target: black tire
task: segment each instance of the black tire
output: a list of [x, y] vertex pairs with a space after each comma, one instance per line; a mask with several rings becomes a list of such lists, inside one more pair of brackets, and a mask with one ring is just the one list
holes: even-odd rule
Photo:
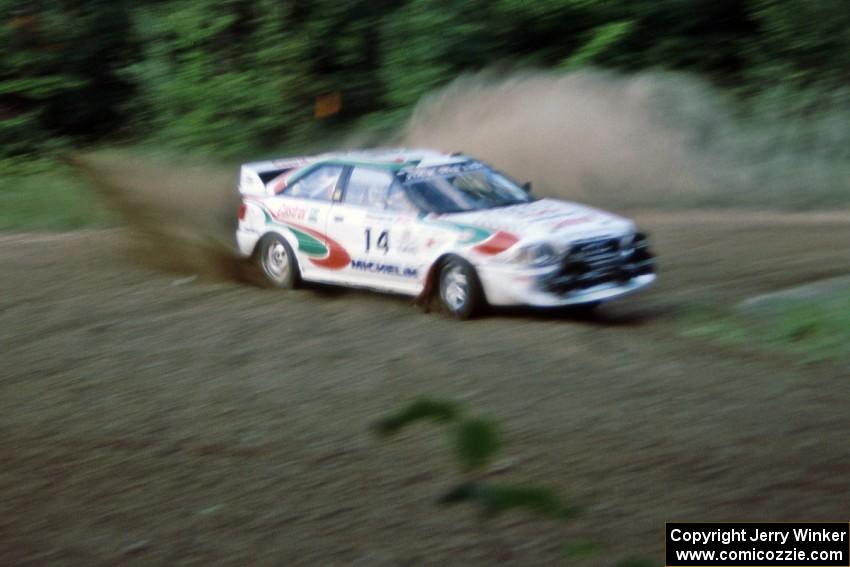
[[285, 289], [296, 289], [300, 284], [300, 272], [296, 258], [289, 244], [281, 235], [271, 234], [263, 238], [258, 249], [258, 262], [267, 283], [276, 288]]
[[469, 319], [481, 313], [486, 304], [480, 281], [474, 268], [469, 262], [458, 257], [450, 257], [445, 261], [440, 270], [438, 282], [438, 295], [443, 308], [452, 316], [461, 320]]

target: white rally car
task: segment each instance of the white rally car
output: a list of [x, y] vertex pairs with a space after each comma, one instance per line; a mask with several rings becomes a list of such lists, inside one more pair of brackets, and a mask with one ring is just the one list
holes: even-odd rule
[[365, 288], [426, 298], [436, 295], [449, 313], [459, 318], [469, 318], [485, 305], [592, 306], [647, 286], [656, 279], [654, 261], [646, 236], [637, 230], [632, 221], [593, 208], [559, 200], [532, 198], [528, 185], [521, 186], [503, 174], [468, 156], [425, 150], [374, 150], [242, 164], [238, 188], [242, 197], [236, 236], [241, 255], [256, 259], [269, 283], [280, 288], [294, 288], [301, 280]]

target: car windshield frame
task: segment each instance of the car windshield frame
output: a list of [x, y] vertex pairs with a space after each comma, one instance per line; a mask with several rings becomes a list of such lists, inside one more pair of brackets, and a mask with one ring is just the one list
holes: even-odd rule
[[449, 164], [405, 172], [402, 183], [410, 199], [424, 212], [443, 214], [471, 212], [529, 203], [535, 200], [523, 187], [506, 175], [480, 162], [464, 162], [457, 164]]

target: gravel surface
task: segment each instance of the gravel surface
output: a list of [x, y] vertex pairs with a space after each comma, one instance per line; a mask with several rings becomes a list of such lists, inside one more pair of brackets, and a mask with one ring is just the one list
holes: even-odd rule
[[[420, 311], [403, 298], [332, 289], [275, 292], [220, 278], [158, 268], [135, 253], [124, 230], [0, 236], [0, 565], [610, 565], [629, 556], [661, 563], [664, 521], [847, 521], [849, 496], [850, 370], [831, 363], [813, 365], [743, 347], [724, 347], [681, 335], [679, 316], [694, 306], [731, 305], [751, 296], [850, 272], [850, 214], [644, 213], [637, 216], [655, 237], [661, 261], [661, 283], [651, 291], [608, 305], [592, 318], [511, 309], [465, 324]], [[507, 444], [489, 479], [545, 483], [585, 509], [577, 519], [562, 524], [519, 513], [487, 520], [468, 507], [441, 508], [434, 501], [459, 478], [439, 429], [422, 424], [386, 441], [373, 438], [368, 429], [375, 419], [421, 395], [448, 397], [501, 422]], [[584, 559], [564, 555], [563, 545], [587, 540], [603, 549]]]

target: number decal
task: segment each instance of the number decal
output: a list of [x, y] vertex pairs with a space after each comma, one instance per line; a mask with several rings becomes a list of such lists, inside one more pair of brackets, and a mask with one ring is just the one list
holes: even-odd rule
[[377, 240], [376, 247], [383, 250], [385, 255], [389, 249], [389, 245], [388, 230], [382, 231]]
[[[381, 231], [375, 244], [375, 248], [379, 250], [383, 250], [384, 254], [388, 253], [389, 247], [389, 241], [388, 230]], [[365, 250], [368, 254], [371, 248], [372, 236], [372, 228], [365, 228]]]

